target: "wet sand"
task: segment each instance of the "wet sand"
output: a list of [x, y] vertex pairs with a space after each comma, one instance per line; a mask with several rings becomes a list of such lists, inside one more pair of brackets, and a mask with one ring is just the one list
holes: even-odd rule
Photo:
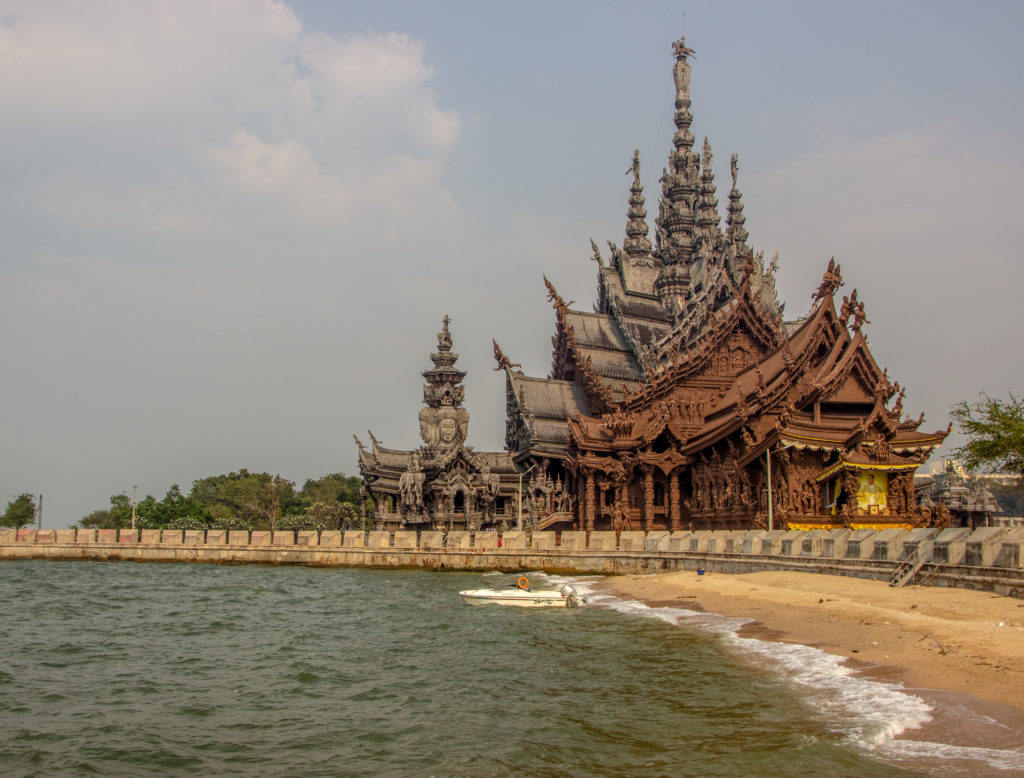
[[685, 572], [644, 576], [622, 576], [606, 579], [605, 587], [613, 593], [654, 606], [680, 607], [754, 620], [741, 629], [741, 635], [803, 644], [852, 659], [863, 672], [903, 683], [907, 690], [932, 701], [951, 698], [949, 693], [979, 698], [970, 707], [1024, 733], [1024, 600], [971, 590], [910, 586], [895, 590], [886, 582], [798, 572], [762, 572], [738, 575]]

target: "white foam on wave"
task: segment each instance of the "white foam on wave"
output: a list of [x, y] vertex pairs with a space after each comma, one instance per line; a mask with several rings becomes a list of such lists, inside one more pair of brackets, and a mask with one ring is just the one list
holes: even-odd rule
[[[847, 659], [810, 646], [741, 637], [736, 633], [742, 625], [751, 621], [677, 607], [650, 607], [639, 601], [622, 599], [593, 589], [598, 579], [583, 579], [574, 583], [591, 605], [662, 620], [670, 624], [719, 634], [727, 645], [747, 656], [756, 656], [770, 667], [775, 667], [786, 677], [805, 691], [807, 703], [823, 715], [822, 719], [852, 746], [887, 761], [926, 761], [934, 765], [935, 775], [956, 774], [968, 764], [996, 771], [1024, 771], [1024, 755], [1018, 751], [960, 746], [899, 738], [909, 730], [915, 730], [932, 720], [932, 707], [922, 699], [906, 691], [901, 684], [865, 678], [846, 665]], [[943, 762], [954, 772], [946, 771]]]
[[977, 765], [983, 765], [994, 771], [1004, 771], [1019, 775], [1024, 773], [1024, 755], [1021, 751], [968, 746], [962, 746], [924, 741], [898, 739], [884, 744], [877, 750], [885, 757], [895, 761], [903, 761], [927, 759], [931, 760], [940, 759], [948, 764], [948, 769], [935, 769], [935, 775], [961, 776], [968, 770], [974, 775], [978, 774]]

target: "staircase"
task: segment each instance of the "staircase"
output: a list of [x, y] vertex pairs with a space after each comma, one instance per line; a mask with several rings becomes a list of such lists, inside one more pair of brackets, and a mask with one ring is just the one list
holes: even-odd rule
[[555, 512], [539, 520], [534, 527], [534, 531], [542, 531], [560, 522], [571, 522], [575, 519], [571, 512]]
[[912, 583], [916, 575], [927, 562], [923, 555], [919, 553], [919, 546], [915, 546], [914, 550], [903, 560], [893, 573], [890, 580], [890, 586], [896, 588], [901, 588], [907, 584]]

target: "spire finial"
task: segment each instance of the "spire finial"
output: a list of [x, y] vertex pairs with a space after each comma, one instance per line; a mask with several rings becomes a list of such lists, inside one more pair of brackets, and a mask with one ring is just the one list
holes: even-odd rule
[[452, 319], [446, 314], [442, 320], [442, 331], [438, 333], [438, 346], [440, 351], [450, 351], [452, 344], [452, 339], [449, 328]]
[[730, 243], [735, 244], [738, 255], [746, 253], [746, 243], [749, 236], [744, 227], [745, 219], [743, 212], [742, 197], [738, 187], [738, 155], [732, 153], [730, 163], [732, 182], [732, 188], [729, 196], [730, 200], [726, 222], [727, 226], [727, 237]]
[[639, 172], [640, 166], [638, 150], [634, 150], [631, 166], [626, 175], [632, 172], [633, 178], [630, 194], [627, 214], [626, 237], [623, 244], [623, 250], [630, 258], [637, 259], [649, 256], [652, 250], [652, 245], [648, 237], [649, 229], [646, 219], [647, 213], [645, 206], [645, 200]]

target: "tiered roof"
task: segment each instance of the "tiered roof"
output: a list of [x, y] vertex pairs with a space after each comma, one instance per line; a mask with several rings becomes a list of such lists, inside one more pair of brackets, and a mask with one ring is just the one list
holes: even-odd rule
[[[939, 444], [947, 433], [917, 433], [919, 423], [902, 419], [902, 393], [895, 409], [887, 406], [898, 389], [874, 361], [860, 327], [866, 322], [855, 289], [838, 313], [832, 297], [843, 283], [839, 268], [831, 261], [806, 317], [785, 323], [775, 289], [776, 256], [766, 268], [763, 254], [749, 247], [735, 154], [731, 160], [732, 181], [724, 232], [720, 225], [710, 142], [705, 138], [701, 155], [694, 152], [689, 88], [691, 51], [682, 39], [674, 45], [676, 100], [674, 147], [662, 177], [655, 248], [647, 238], [646, 212], [639, 174], [639, 155], [634, 151], [623, 251], [611, 244], [608, 262], [592, 241], [593, 258], [598, 264], [598, 297], [594, 312], [573, 311], [545, 277], [557, 318], [550, 378], [531, 378], [506, 368], [509, 403], [508, 449], [565, 455], [572, 444], [611, 451], [637, 450], [668, 430], [682, 455], [692, 455], [741, 429], [747, 442], [746, 461], [776, 442], [847, 450], [860, 442], [862, 451], [885, 451], [895, 466], [902, 452], [918, 454]], [[631, 415], [631, 425], [616, 419], [617, 414]]]

